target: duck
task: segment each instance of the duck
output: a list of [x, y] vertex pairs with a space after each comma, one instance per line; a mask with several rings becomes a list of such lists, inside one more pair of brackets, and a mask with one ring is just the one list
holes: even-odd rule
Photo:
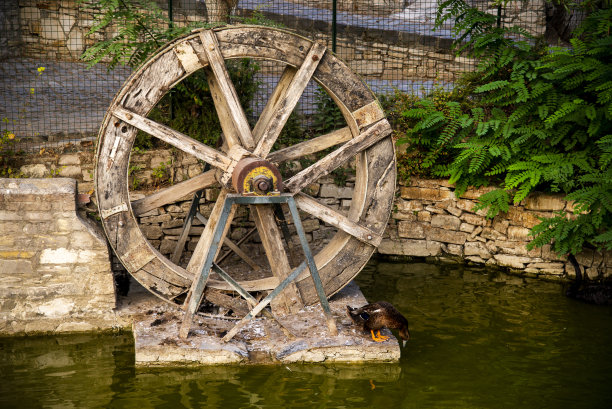
[[600, 305], [612, 305], [612, 284], [604, 282], [602, 283], [595, 283], [584, 280], [580, 265], [573, 254], [569, 254], [568, 259], [574, 268], [576, 273], [576, 278], [566, 290], [566, 296], [574, 299], [593, 304]]
[[[383, 342], [389, 338], [380, 334], [380, 330], [383, 328], [395, 329], [399, 330], [399, 335], [403, 341], [404, 348], [407, 341], [410, 337], [407, 319], [391, 304], [385, 301], [380, 301], [357, 308], [354, 308], [347, 305], [347, 312], [352, 321], [365, 332], [370, 332], [373, 340], [376, 342]], [[377, 331], [375, 335], [374, 331]]]

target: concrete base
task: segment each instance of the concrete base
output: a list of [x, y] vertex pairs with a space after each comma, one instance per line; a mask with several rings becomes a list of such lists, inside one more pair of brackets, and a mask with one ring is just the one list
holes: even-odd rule
[[339, 333], [335, 338], [329, 335], [321, 307], [317, 305], [305, 307], [297, 314], [278, 319], [296, 338], [287, 337], [275, 321], [258, 316], [245, 326], [233, 339], [224, 344], [220, 339], [237, 321], [199, 316], [195, 317], [188, 340], [181, 340], [178, 336], [183, 311], [170, 305], [150, 310], [145, 314], [135, 317], [133, 327], [135, 345], [136, 365], [144, 366], [177, 365], [205, 365], [257, 363], [348, 362], [390, 362], [400, 360], [400, 346], [389, 330], [382, 330], [383, 334], [391, 337], [386, 341], [379, 343], [373, 341], [370, 336], [355, 328], [346, 311], [346, 305], [359, 306], [368, 303], [356, 284], [351, 283], [330, 300], [330, 307], [335, 318]]

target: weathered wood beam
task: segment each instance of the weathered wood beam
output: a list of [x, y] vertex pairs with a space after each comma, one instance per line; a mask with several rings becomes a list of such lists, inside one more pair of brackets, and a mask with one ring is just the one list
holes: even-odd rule
[[331, 147], [352, 140], [352, 134], [349, 127], [345, 127], [332, 132], [297, 144], [271, 153], [267, 157], [267, 159], [275, 163], [281, 163], [286, 161], [300, 158], [313, 153], [319, 152]]
[[216, 183], [215, 170], [210, 170], [185, 181], [179, 183], [154, 193], [142, 199], [137, 200], [131, 203], [134, 214], [138, 216], [149, 211], [167, 204], [174, 203], [182, 197], [193, 194], [197, 191], [212, 185]]
[[278, 100], [274, 103], [274, 114], [270, 117], [269, 122], [263, 125], [263, 129], [261, 137], [256, 137], [258, 143], [253, 153], [258, 157], [265, 158], [268, 154], [281, 132], [285, 124], [300, 98], [318, 65], [326, 51], [326, 47], [319, 43], [314, 43], [305, 58], [302, 64], [293, 77], [290, 83], [285, 89], [283, 84], [283, 91], [279, 96]]
[[180, 132], [123, 108], [117, 107], [112, 113], [115, 117], [167, 143], [206, 162], [215, 167], [224, 170], [230, 167], [232, 160], [222, 153]]
[[[214, 79], [211, 91], [216, 106], [219, 105], [223, 112], [219, 112], [219, 117], [225, 136], [232, 134], [232, 130], [236, 133], [241, 142], [242, 147], [250, 151], [255, 147], [255, 145], [250, 127], [234, 86], [231, 81], [215, 34], [213, 30], [205, 30], [200, 33], [200, 38], [209, 64], [210, 70]], [[210, 82], [211, 76], [208, 76]]]
[[378, 246], [382, 240], [382, 236], [375, 232], [354, 222], [345, 216], [330, 208], [318, 202], [311, 197], [302, 193], [295, 195], [296, 204], [300, 209], [337, 228], [355, 237], [363, 242], [374, 246]]
[[387, 120], [383, 119], [367, 129], [358, 136], [307, 168], [303, 170], [285, 182], [285, 187], [293, 193], [297, 193], [310, 184], [319, 178], [328, 174], [340, 166], [360, 152], [371, 146], [391, 133], [391, 128]]

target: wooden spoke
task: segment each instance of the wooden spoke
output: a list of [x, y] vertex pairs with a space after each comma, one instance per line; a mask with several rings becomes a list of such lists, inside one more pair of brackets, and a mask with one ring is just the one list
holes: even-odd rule
[[191, 195], [197, 191], [212, 185], [216, 183], [215, 170], [211, 170], [187, 180], [154, 193], [142, 199], [137, 200], [131, 203], [134, 214], [137, 216], [164, 205], [179, 201], [183, 196]]
[[353, 139], [346, 143], [336, 150], [294, 176], [285, 182], [285, 187], [295, 194], [305, 187], [316, 180], [320, 177], [328, 174], [335, 169], [360, 152], [369, 147], [386, 136], [391, 132], [391, 128], [387, 120], [383, 119], [372, 126]]
[[378, 246], [382, 240], [382, 236], [371, 230], [356, 223], [345, 216], [330, 208], [318, 202], [311, 197], [302, 193], [300, 193], [295, 196], [296, 203], [299, 208], [304, 211], [333, 226], [355, 237], [361, 241], [371, 245]]
[[[290, 274], [292, 270], [282, 242], [281, 235], [275, 220], [274, 213], [271, 205], [252, 205], [254, 220], [273, 274], [280, 282]], [[283, 314], [295, 313], [300, 310], [303, 304], [295, 283], [290, 283], [272, 302], [272, 309]]]
[[236, 138], [241, 142], [242, 147], [251, 151], [255, 146], [248, 121], [239, 100], [238, 96], [229, 76], [215, 33], [211, 30], [205, 30], [200, 33], [200, 37], [209, 66], [209, 68], [206, 72], [214, 102], [223, 131], [230, 148], [237, 143]]
[[119, 119], [167, 143], [208, 163], [212, 166], [225, 170], [232, 164], [232, 160], [222, 153], [183, 134], [166, 126], [156, 122], [120, 107], [118, 107], [113, 111], [113, 115]]
[[337, 130], [325, 135], [320, 136], [280, 150], [273, 152], [268, 155], [267, 159], [275, 163], [281, 163], [290, 160], [300, 158], [313, 153], [319, 152], [328, 148], [352, 140], [352, 134], [349, 127], [344, 127], [344, 128]]
[[277, 104], [281, 97], [286, 94], [288, 88], [297, 71], [297, 69], [287, 64], [280, 78], [278, 83], [265, 106], [253, 130], [253, 136], [255, 143], [258, 143], [262, 136], [264, 131], [267, 127], [275, 113]]
[[[282, 91], [274, 94], [274, 99], [267, 102], [274, 105], [274, 109], [271, 109], [272, 115], [262, 118], [268, 122], [258, 127], [258, 133], [260, 129], [263, 134], [254, 136], [258, 143], [253, 155], [263, 158], [267, 156], [282, 130], [286, 122], [299, 100], [309, 81], [326, 51], [326, 46], [315, 42], [306, 56], [302, 65], [295, 73], [288, 86], [281, 82], [279, 85]], [[281, 79], [286, 82], [289, 77], [284, 75]]]

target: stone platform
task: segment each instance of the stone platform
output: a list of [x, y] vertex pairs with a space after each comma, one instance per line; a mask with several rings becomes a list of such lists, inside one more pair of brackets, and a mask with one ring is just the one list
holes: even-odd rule
[[225, 364], [274, 363], [331, 362], [391, 362], [400, 360], [400, 346], [389, 330], [382, 330], [383, 334], [390, 336], [387, 341], [379, 343], [372, 341], [371, 336], [355, 328], [346, 312], [346, 305], [359, 306], [368, 303], [357, 285], [352, 283], [330, 299], [330, 307], [340, 333], [334, 337], [329, 335], [322, 310], [318, 304], [305, 307], [297, 314], [278, 319], [295, 337], [285, 336], [277, 322], [259, 316], [246, 325], [233, 339], [224, 344], [220, 339], [237, 321], [199, 316], [195, 317], [187, 340], [179, 339], [178, 332], [182, 317], [182, 310], [165, 304], [152, 309], [134, 318], [133, 331], [135, 343], [135, 362], [137, 366], [216, 365]]

